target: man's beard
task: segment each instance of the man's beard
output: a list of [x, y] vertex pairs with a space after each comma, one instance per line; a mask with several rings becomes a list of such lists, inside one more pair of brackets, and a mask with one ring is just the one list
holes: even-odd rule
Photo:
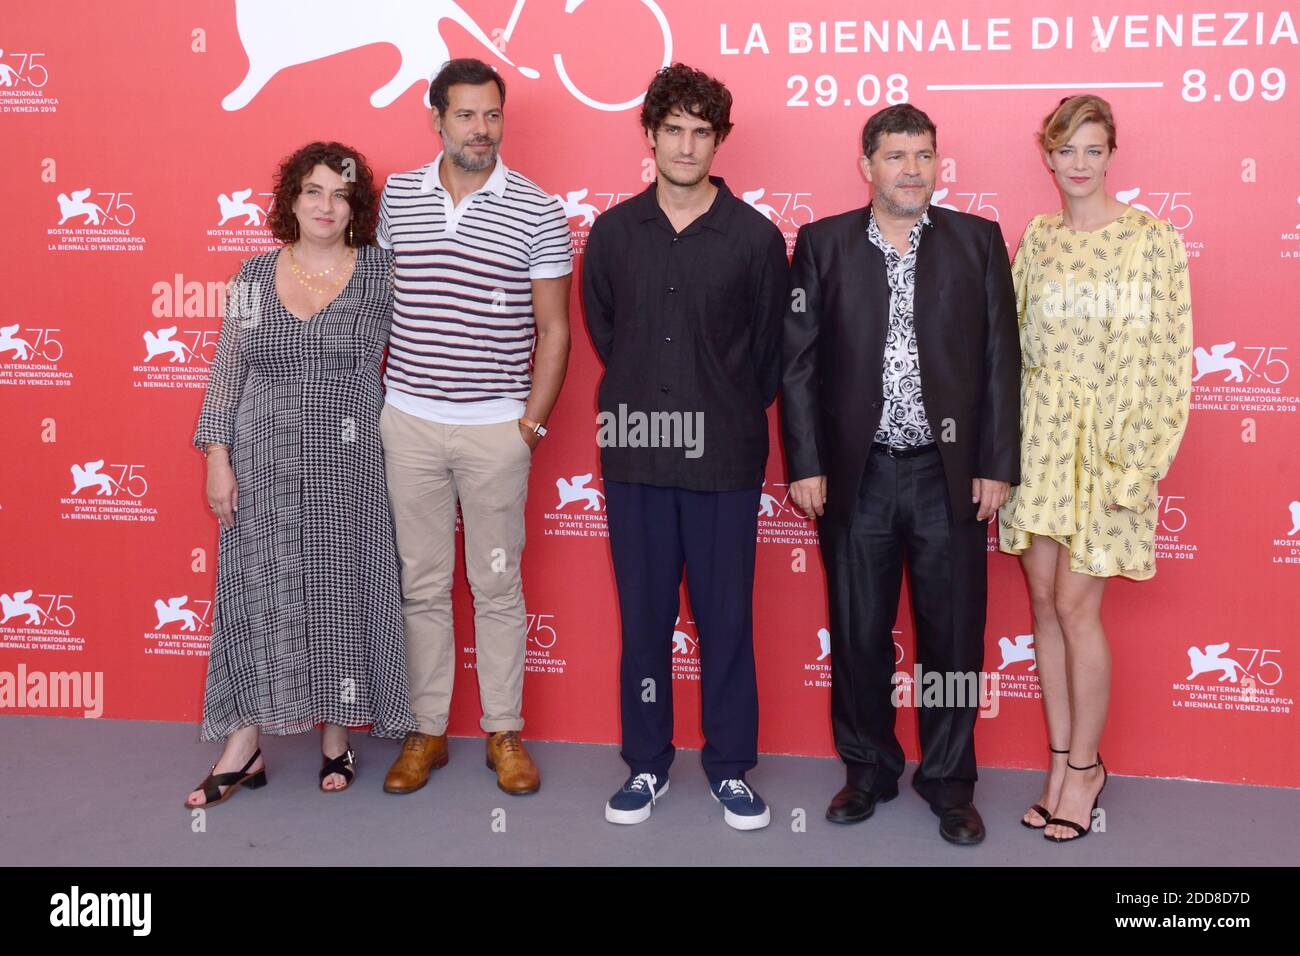
[[457, 150], [449, 150], [448, 155], [452, 162], [459, 168], [467, 172], [478, 172], [493, 166], [497, 159], [498, 143], [491, 143], [491, 149], [484, 155], [477, 155], [468, 150], [471, 145], [490, 141], [480, 140], [478, 141], [467, 141]]
[[930, 200], [930, 193], [925, 194], [923, 199], [918, 197], [917, 204], [913, 207], [902, 205], [890, 193], [882, 190], [879, 197], [886, 210], [892, 215], [902, 217], [918, 215], [926, 209]]
[[691, 178], [685, 178], [689, 175], [684, 171], [675, 170], [671, 165], [668, 169], [659, 168], [659, 173], [669, 182], [676, 186], [689, 187], [696, 185], [708, 175], [708, 169], [698, 164], [694, 172], [699, 173]]

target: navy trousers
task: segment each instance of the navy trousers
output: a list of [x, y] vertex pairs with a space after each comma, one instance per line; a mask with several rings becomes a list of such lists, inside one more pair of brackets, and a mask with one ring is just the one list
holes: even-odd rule
[[702, 730], [706, 741], [701, 760], [711, 784], [741, 776], [757, 764], [758, 703], [753, 646], [753, 593], [759, 488], [725, 492], [704, 492], [606, 480], [604, 484], [612, 555], [619, 597], [622, 638], [620, 673], [622, 756], [633, 773], [649, 772], [663, 781], [673, 760], [672, 641], [683, 569], [697, 629], [701, 662]]

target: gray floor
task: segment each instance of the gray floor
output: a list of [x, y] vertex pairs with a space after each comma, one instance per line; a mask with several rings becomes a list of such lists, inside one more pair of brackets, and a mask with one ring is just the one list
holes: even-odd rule
[[[1300, 790], [1112, 777], [1103, 796], [1107, 829], [1074, 846], [1057, 846], [1018, 825], [1017, 818], [1041, 786], [1039, 773], [983, 769], [976, 797], [990, 834], [982, 846], [951, 847], [937, 835], [937, 818], [909, 787], [862, 825], [834, 826], [823, 819], [825, 804], [843, 780], [837, 760], [765, 756], [749, 779], [773, 808], [773, 824], [764, 832], [742, 833], [728, 829], [707, 790], [696, 751], [678, 752], [670, 792], [645, 825], [618, 828], [603, 821], [603, 803], [626, 773], [614, 747], [529, 742], [543, 773], [543, 789], [532, 797], [510, 797], [496, 789], [494, 775], [484, 767], [482, 738], [452, 738], [450, 763], [420, 793], [401, 797], [383, 794], [380, 783], [399, 743], [357, 736], [358, 779], [345, 794], [321, 794], [316, 788], [318, 736], [263, 738], [270, 785], [258, 791], [242, 791], [204, 816], [202, 833], [182, 802], [216, 757], [216, 745], [198, 743], [196, 726], [187, 724], [9, 716], [0, 721], [0, 857], [5, 865], [457, 865], [865, 865], [1293, 865], [1300, 861]], [[800, 832], [794, 824], [799, 807], [807, 824]]]

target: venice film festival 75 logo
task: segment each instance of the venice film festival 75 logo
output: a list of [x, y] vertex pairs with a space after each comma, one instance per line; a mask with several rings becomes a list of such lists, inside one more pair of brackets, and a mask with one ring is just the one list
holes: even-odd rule
[[[816, 629], [814, 637], [816, 654], [812, 655], [813, 643], [801, 637], [801, 642], [808, 652], [802, 667], [802, 688], [828, 688], [832, 687], [831, 656], [831, 633], [827, 627], [823, 626]], [[895, 627], [891, 632], [894, 647], [895, 667], [900, 667], [905, 657], [905, 652], [901, 642], [902, 631]], [[906, 683], [912, 679], [911, 675], [902, 670], [895, 670], [896, 684]]]
[[150, 486], [145, 473], [146, 465], [138, 463], [110, 463], [101, 458], [72, 464], [69, 469], [71, 490], [61, 496], [59, 501], [62, 508], [59, 517], [64, 520], [114, 521], [124, 522], [156, 522], [158, 512], [145, 501]]
[[542, 534], [549, 537], [608, 538], [608, 525], [605, 510], [605, 495], [597, 488], [591, 486], [595, 473], [589, 472], [584, 474], [558, 477], [555, 481], [555, 506], [542, 514], [546, 525]]
[[[295, 5], [236, 0], [236, 23], [249, 66], [243, 80], [221, 102], [228, 112], [243, 109], [283, 70], [380, 42], [396, 47], [401, 58], [396, 73], [369, 95], [374, 108], [387, 108], [412, 86], [426, 83], [453, 54], [442, 34], [443, 22], [448, 20], [476, 42], [472, 51], [528, 80], [538, 80], [541, 70], [514, 62], [507, 52], [528, 0], [516, 0], [504, 25], [484, 27], [455, 0], [427, 0], [420, 7], [424, 24], [413, 30], [410, 0], [372, 0], [363, 19], [355, 20], [351, 0], [315, 0], [310, 17], [303, 18]], [[577, 102], [597, 111], [616, 112], [637, 108], [644, 98], [644, 79], [640, 76], [624, 97], [603, 100], [588, 93], [575, 82], [568, 65], [586, 49], [622, 38], [578, 37], [573, 22], [584, 0], [566, 0], [562, 8], [550, 5], [541, 16], [530, 17], [528, 29], [541, 29], [557, 40], [550, 62], [562, 86]], [[222, 222], [208, 233], [219, 249], [235, 251], [241, 241], [251, 245], [238, 251], [257, 251], [257, 211], [264, 213], [245, 188], [222, 197]], [[633, 194], [620, 188], [603, 191], [587, 185], [555, 195], [570, 220], [576, 220], [573, 235], [574, 252], [581, 254], [595, 216]], [[628, 29], [657, 26], [663, 67], [672, 63], [673, 39], [668, 19], [656, 0], [629, 1]], [[801, 201], [806, 193], [773, 193], [785, 199], [780, 210], [769, 204], [773, 221], [782, 226], [781, 216], [796, 230], [802, 216], [812, 219], [812, 209]], [[242, 227], [232, 228], [230, 212], [248, 211]], [[794, 230], [787, 231], [787, 244], [792, 245]], [[340, 73], [352, 82], [355, 74]]]
[[[1288, 226], [1284, 227], [1280, 235], [1281, 242], [1284, 243], [1280, 251], [1280, 258], [1294, 262], [1300, 262], [1300, 221], [1296, 222], [1292, 228], [1288, 217]], [[1300, 216], [1300, 211], [1294, 211], [1288, 208], [1284, 211], [1287, 216]], [[1300, 207], [1300, 196], [1296, 196], [1296, 204]]]
[[47, 228], [47, 251], [63, 253], [88, 252], [144, 252], [146, 239], [136, 231], [137, 215], [133, 192], [96, 190], [92, 184], [57, 194], [56, 201], [58, 217], [54, 226]]
[[80, 651], [84, 649], [85, 638], [72, 632], [78, 618], [73, 595], [54, 591], [43, 592], [29, 586], [0, 593], [0, 650], [33, 650]]
[[[526, 641], [525, 672], [529, 674], [540, 674], [563, 675], [567, 668], [567, 661], [557, 647], [560, 637], [556, 613], [526, 613], [525, 629]], [[472, 644], [462, 645], [463, 660], [462, 667], [466, 669], [476, 669], [476, 646]]]
[[809, 546], [817, 544], [818, 538], [816, 527], [812, 519], [803, 513], [791, 499], [788, 484], [780, 482], [765, 482], [760, 495], [759, 509], [757, 513], [757, 539], [759, 544]]
[[679, 613], [675, 620], [672, 638], [671, 656], [672, 674], [673, 680], [696, 681], [701, 680], [702, 670], [699, 645], [699, 636], [696, 622], [692, 619], [683, 620]]
[[154, 656], [208, 656], [213, 602], [208, 600], [192, 599], [187, 595], [169, 595], [153, 600], [152, 628], [144, 633], [144, 654]]
[[[892, 628], [895, 670], [891, 677], [892, 690], [890, 698], [893, 707], [912, 708], [943, 706], [976, 706], [981, 718], [996, 718], [1000, 712], [1000, 700], [1005, 697], [1040, 697], [1036, 676], [1022, 688], [1004, 674], [1006, 667], [1014, 661], [1028, 661], [1030, 670], [1036, 669], [1031, 635], [1019, 635], [1014, 643], [1004, 637], [1000, 643], [1004, 660], [998, 670], [990, 672], [926, 670], [918, 660], [909, 669], [904, 663], [906, 656], [900, 628]], [[831, 634], [828, 628], [822, 627], [816, 630], [817, 657], [803, 664], [802, 687], [811, 689], [831, 687]]]
[[[476, 42], [475, 52], [534, 81], [543, 74], [534, 67], [515, 63], [507, 51], [528, 1], [516, 0], [504, 25], [484, 27], [455, 0], [427, 0], [422, 6], [423, 28], [412, 29], [411, 6], [406, 0], [372, 0], [362, 21], [350, 17], [353, 7], [349, 0], [316, 0], [311, 17], [303, 19], [294, 5], [236, 0], [236, 23], [249, 66], [243, 80], [221, 102], [227, 111], [243, 110], [281, 71], [373, 44], [386, 43], [396, 47], [401, 58], [396, 73], [369, 95], [374, 108], [387, 108], [413, 85], [426, 83], [452, 55], [442, 32], [443, 21], [450, 21]], [[645, 96], [641, 77], [625, 98], [601, 99], [585, 91], [574, 80], [568, 65], [583, 49], [622, 39], [585, 35], [578, 41], [573, 19], [584, 0], [566, 0], [562, 8], [548, 7], [543, 16], [531, 17], [528, 29], [545, 29], [560, 48], [551, 52], [552, 67], [563, 88], [578, 102], [597, 111], [616, 112], [638, 108]], [[743, 192], [743, 199], [782, 229], [790, 253], [798, 228], [814, 219], [809, 193], [758, 188]], [[555, 195], [573, 224], [574, 252], [581, 253], [595, 217], [633, 194], [622, 189], [603, 190], [582, 185]], [[669, 21], [656, 0], [637, 0], [629, 5], [628, 30], [642, 28], [634, 8], [643, 7], [644, 27], [657, 26], [661, 68], [672, 63], [673, 39]], [[248, 208], [251, 192], [245, 189], [222, 198], [223, 228], [227, 206]], [[255, 214], [244, 226], [256, 227]], [[210, 229], [210, 238], [221, 238], [219, 233]]]
[[[456, 24], [456, 35], [467, 34], [476, 44], [472, 51], [513, 70], [528, 80], [539, 79], [541, 70], [513, 62], [507, 51], [528, 1], [516, 0], [504, 25], [483, 27], [455, 0], [428, 0], [413, 6], [409, 0], [369, 0], [363, 17], [357, 18], [352, 0], [314, 0], [306, 17], [300, 4], [236, 0], [235, 9], [239, 37], [250, 64], [244, 78], [221, 102], [228, 112], [244, 108], [283, 70], [381, 42], [397, 47], [400, 59], [396, 73], [369, 95], [374, 108], [387, 108], [411, 86], [427, 82], [453, 54], [442, 34], [443, 20]], [[567, 92], [583, 105], [596, 110], [615, 112], [636, 108], [644, 98], [644, 86], [629, 90], [627, 99], [601, 100], [587, 93], [572, 79], [565, 56], [574, 57], [583, 48], [619, 42], [623, 37], [575, 37], [574, 19], [584, 0], [566, 0], [562, 7], [549, 3], [541, 14], [529, 18], [527, 28], [556, 39], [557, 50], [552, 53], [552, 69]], [[662, 52], [660, 67], [672, 63], [673, 40], [668, 20], [656, 0], [631, 2], [625, 30], [642, 30], [653, 22], [658, 29]], [[342, 70], [338, 75], [355, 82], [355, 73]]]
[[188, 280], [180, 273], [176, 273], [171, 280], [161, 280], [152, 285], [151, 319], [141, 334], [140, 350], [132, 367], [134, 388], [201, 389], [206, 387], [220, 335], [219, 325], [226, 306], [227, 282]]
[[50, 75], [45, 52], [8, 50], [0, 48], [0, 113], [58, 113], [59, 98], [52, 94], [48, 86]]
[[66, 387], [73, 385], [73, 373], [62, 369], [59, 364], [65, 355], [61, 329], [14, 322], [0, 326], [0, 386]]
[[245, 255], [264, 252], [278, 247], [279, 243], [271, 233], [266, 224], [273, 207], [274, 194], [270, 192], [255, 192], [252, 186], [233, 190], [228, 193], [219, 193], [216, 199], [215, 223], [206, 229], [207, 252], [227, 252]]
[[998, 675], [998, 697], [1008, 699], [1042, 700], [1041, 688], [1037, 668], [1035, 635], [1031, 633], [1000, 636], [997, 642], [999, 662], [996, 671]]
[[1196, 542], [1194, 533], [1189, 530], [1189, 508], [1186, 495], [1173, 495], [1164, 494], [1156, 496], [1156, 559], [1161, 560], [1195, 560], [1199, 553], [1199, 546]]
[[813, 221], [815, 214], [810, 203], [812, 192], [769, 190], [764, 185], [741, 193], [741, 199], [779, 228], [786, 243], [787, 256], [792, 255], [799, 228]]
[[1172, 682], [1173, 697], [1170, 706], [1183, 710], [1208, 710], [1273, 714], [1290, 714], [1295, 702], [1285, 691], [1281, 648], [1233, 646], [1231, 640], [1202, 646], [1191, 646], [1186, 649], [1187, 673], [1182, 679]]
[[1187, 257], [1191, 259], [1200, 257], [1204, 250], [1204, 241], [1189, 238], [1188, 232], [1194, 221], [1194, 211], [1189, 201], [1192, 195], [1190, 191], [1146, 191], [1139, 185], [1128, 189], [1117, 190], [1115, 195], [1118, 200], [1157, 219], [1163, 219], [1177, 230], [1182, 240]]
[[604, 191], [594, 190], [588, 186], [562, 193], [551, 194], [561, 205], [570, 223], [574, 254], [583, 254], [590, 232], [590, 228], [597, 216], [633, 196], [634, 192], [622, 192], [615, 190]]
[[1288, 360], [1289, 347], [1269, 342], [1254, 344], [1240, 344], [1235, 340], [1194, 347], [1193, 356], [1195, 369], [1192, 381], [1192, 409], [1236, 413], [1295, 413], [1300, 405], [1300, 396], [1289, 389], [1290, 366]]
[[1300, 500], [1292, 500], [1286, 507], [1286, 518], [1284, 522], [1279, 519], [1279, 523], [1289, 529], [1284, 535], [1272, 539], [1273, 552], [1271, 564], [1288, 566], [1295, 569], [1300, 569]]

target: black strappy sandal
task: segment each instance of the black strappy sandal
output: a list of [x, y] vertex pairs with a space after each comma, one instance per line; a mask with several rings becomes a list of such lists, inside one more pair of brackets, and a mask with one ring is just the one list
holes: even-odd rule
[[[204, 809], [218, 805], [229, 799], [241, 785], [246, 785], [251, 789], [258, 789], [267, 784], [267, 778], [265, 768], [251, 774], [247, 772], [261, 755], [260, 746], [240, 771], [228, 772], [220, 774], [210, 773], [197, 788], [203, 791], [205, 802], [201, 804], [192, 804], [186, 801], [184, 805], [189, 809]], [[221, 793], [220, 787], [226, 787], [225, 793]], [[211, 770], [215, 771], [216, 763]]]
[[[320, 788], [323, 793], [337, 793], [346, 790], [351, 784], [354, 778], [354, 770], [356, 759], [355, 752], [349, 747], [343, 754], [333, 758], [325, 758], [319, 774]], [[334, 773], [345, 778], [344, 785], [331, 789], [324, 788], [323, 784], [326, 778]]]
[[1067, 767], [1074, 770], [1083, 771], [1099, 766], [1103, 768], [1103, 783], [1098, 792], [1088, 816], [1088, 825], [1086, 826], [1065, 819], [1053, 817], [1048, 820], [1048, 825], [1056, 825], [1068, 827], [1074, 830], [1078, 835], [1077, 837], [1061, 837], [1044, 834], [1044, 838], [1059, 843], [1073, 842], [1077, 839], [1081, 839], [1090, 832], [1092, 817], [1099, 804], [1099, 799], [1106, 782], [1107, 774], [1099, 752], [1096, 762], [1091, 765], [1080, 767], [1075, 766], [1067, 761]]
[[[1035, 803], [1029, 808], [1045, 820], [1049, 820], [1052, 814], [1044, 807]], [[1032, 830], [1042, 830], [1046, 828], [1047, 824], [1039, 826], [1026, 822], [1022, 817], [1020, 821], [1021, 825]], [[1059, 750], [1049, 746], [1049, 751], [1054, 754], [1069, 754], [1068, 748], [1064, 750]]]

